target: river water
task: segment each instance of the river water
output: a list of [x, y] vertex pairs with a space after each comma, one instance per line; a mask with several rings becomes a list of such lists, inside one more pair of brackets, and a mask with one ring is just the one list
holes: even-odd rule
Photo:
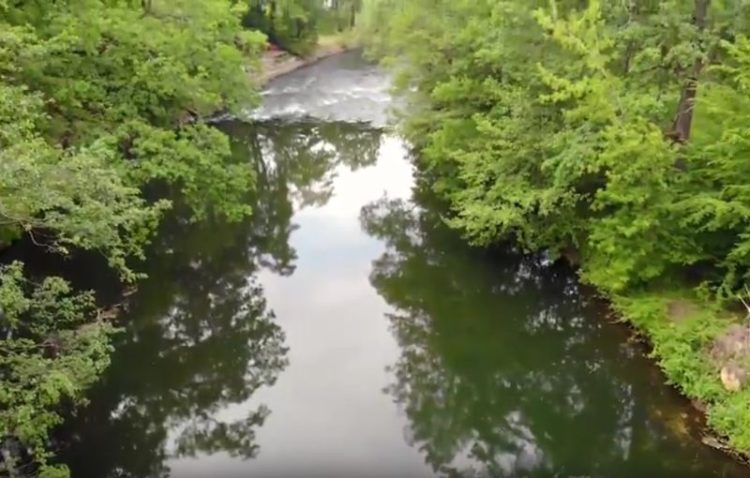
[[524, 256], [507, 247], [488, 251], [469, 248], [441, 222], [441, 210], [428, 195], [415, 187], [407, 146], [386, 128], [389, 79], [352, 53], [336, 56], [272, 82], [264, 93], [264, 105], [245, 119], [221, 125], [231, 135], [237, 160], [252, 162], [258, 177], [254, 217], [243, 224], [192, 224], [177, 212], [167, 220], [151, 248], [145, 267], [149, 277], [130, 300], [111, 366], [90, 394], [90, 403], [65, 425], [59, 453], [75, 478], [252, 477], [733, 477], [750, 476], [749, 471], [699, 442], [696, 420], [687, 403], [668, 387], [643, 350], [576, 279], [572, 271], [541, 256]]

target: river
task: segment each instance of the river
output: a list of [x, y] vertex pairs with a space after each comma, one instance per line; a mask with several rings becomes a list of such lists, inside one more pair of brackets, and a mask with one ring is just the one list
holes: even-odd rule
[[385, 126], [390, 100], [388, 78], [353, 53], [333, 57], [273, 81], [263, 94], [264, 105], [244, 119], [220, 125], [231, 135], [237, 160], [252, 162], [258, 176], [253, 218], [241, 224], [193, 224], [176, 212], [164, 224], [143, 265], [149, 276], [130, 299], [110, 368], [89, 394], [90, 403], [68, 422], [58, 441], [59, 456], [71, 467], [73, 478], [230, 477], [554, 477], [747, 477], [749, 471], [699, 441], [699, 421], [685, 400], [668, 386], [643, 349], [566, 266], [539, 256], [521, 255], [510, 247], [485, 250], [470, 249], [441, 221], [441, 210], [429, 195], [415, 187], [408, 147]]

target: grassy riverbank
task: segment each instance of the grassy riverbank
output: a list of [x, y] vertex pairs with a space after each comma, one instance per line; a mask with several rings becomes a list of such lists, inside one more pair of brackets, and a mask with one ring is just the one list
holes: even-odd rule
[[728, 391], [722, 383], [719, 371], [722, 365], [712, 353], [712, 349], [731, 327], [741, 323], [741, 318], [737, 314], [726, 310], [712, 302], [701, 299], [690, 289], [653, 289], [610, 296], [614, 309], [622, 319], [632, 323], [639, 333], [643, 334], [653, 346], [653, 353], [668, 381], [693, 401], [697, 407], [706, 413], [707, 423], [718, 435], [718, 440], [708, 437], [703, 441], [708, 444], [736, 454], [746, 462], [750, 448], [750, 390], [746, 387], [738, 391]]
[[575, 249], [582, 279], [607, 295], [618, 312], [649, 339], [668, 380], [706, 410], [710, 427], [739, 453], [750, 450], [750, 394], [747, 381], [750, 370], [750, 329], [728, 308], [743, 307], [737, 297], [750, 283], [750, 164], [747, 153], [750, 143], [750, 6], [735, 2], [713, 2], [709, 0], [652, 2], [484, 1], [415, 0], [407, 6], [393, 0], [368, 0], [359, 23], [370, 53], [392, 67], [409, 104], [404, 113], [404, 133], [419, 151], [418, 162], [432, 188], [451, 205], [449, 223], [474, 244], [486, 246], [510, 239], [530, 251], [546, 250], [557, 256]]

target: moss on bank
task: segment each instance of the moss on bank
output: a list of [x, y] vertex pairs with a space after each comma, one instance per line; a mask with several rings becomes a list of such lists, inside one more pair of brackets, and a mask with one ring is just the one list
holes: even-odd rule
[[697, 297], [689, 288], [678, 289], [653, 289], [609, 296], [615, 309], [625, 320], [632, 323], [649, 338], [653, 346], [653, 355], [663, 370], [669, 383], [681, 390], [688, 398], [698, 402], [698, 407], [705, 408], [708, 424], [728, 446], [745, 457], [750, 448], [750, 386], [736, 392], [726, 390], [722, 384], [719, 371], [720, 366], [711, 355], [712, 344], [733, 325], [740, 323], [740, 318], [715, 304]]

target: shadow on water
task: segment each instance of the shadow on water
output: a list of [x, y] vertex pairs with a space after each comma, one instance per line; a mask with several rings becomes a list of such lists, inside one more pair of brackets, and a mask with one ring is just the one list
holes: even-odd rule
[[261, 387], [272, 385], [287, 363], [284, 334], [268, 308], [256, 274], [263, 268], [284, 276], [294, 272], [296, 253], [289, 244], [294, 209], [325, 203], [331, 195], [332, 175], [339, 164], [355, 169], [375, 162], [382, 132], [360, 124], [297, 121], [250, 124], [235, 121], [221, 126], [233, 137], [233, 150], [238, 160], [253, 161], [257, 176], [257, 189], [252, 200], [255, 209], [252, 218], [238, 225], [214, 221], [197, 225], [178, 209], [167, 218], [149, 250], [144, 266], [148, 277], [130, 300], [128, 310], [121, 320], [125, 331], [116, 337], [111, 366], [89, 395], [90, 404], [75, 414], [60, 433], [61, 459], [70, 466], [73, 477], [169, 477], [169, 459], [222, 453], [241, 458], [254, 458], [260, 450], [255, 437], [271, 410], [263, 404], [250, 409], [241, 419], [222, 420], [222, 410], [245, 402]]
[[433, 199], [417, 192], [416, 204], [385, 199], [364, 207], [360, 218], [364, 229], [387, 244], [386, 252], [374, 262], [370, 282], [394, 309], [388, 318], [393, 335], [400, 345], [400, 356], [392, 367], [393, 381], [386, 389], [411, 422], [405, 431], [408, 442], [421, 450], [427, 463], [440, 475], [455, 477], [585, 476], [589, 477], [676, 476], [684, 477], [747, 476], [747, 470], [689, 436], [694, 427], [683, 400], [663, 383], [663, 378], [643, 355], [642, 347], [628, 341], [624, 328], [607, 323], [600, 304], [579, 285], [573, 270], [540, 256], [523, 255], [510, 248], [486, 251], [468, 248], [444, 225]]

